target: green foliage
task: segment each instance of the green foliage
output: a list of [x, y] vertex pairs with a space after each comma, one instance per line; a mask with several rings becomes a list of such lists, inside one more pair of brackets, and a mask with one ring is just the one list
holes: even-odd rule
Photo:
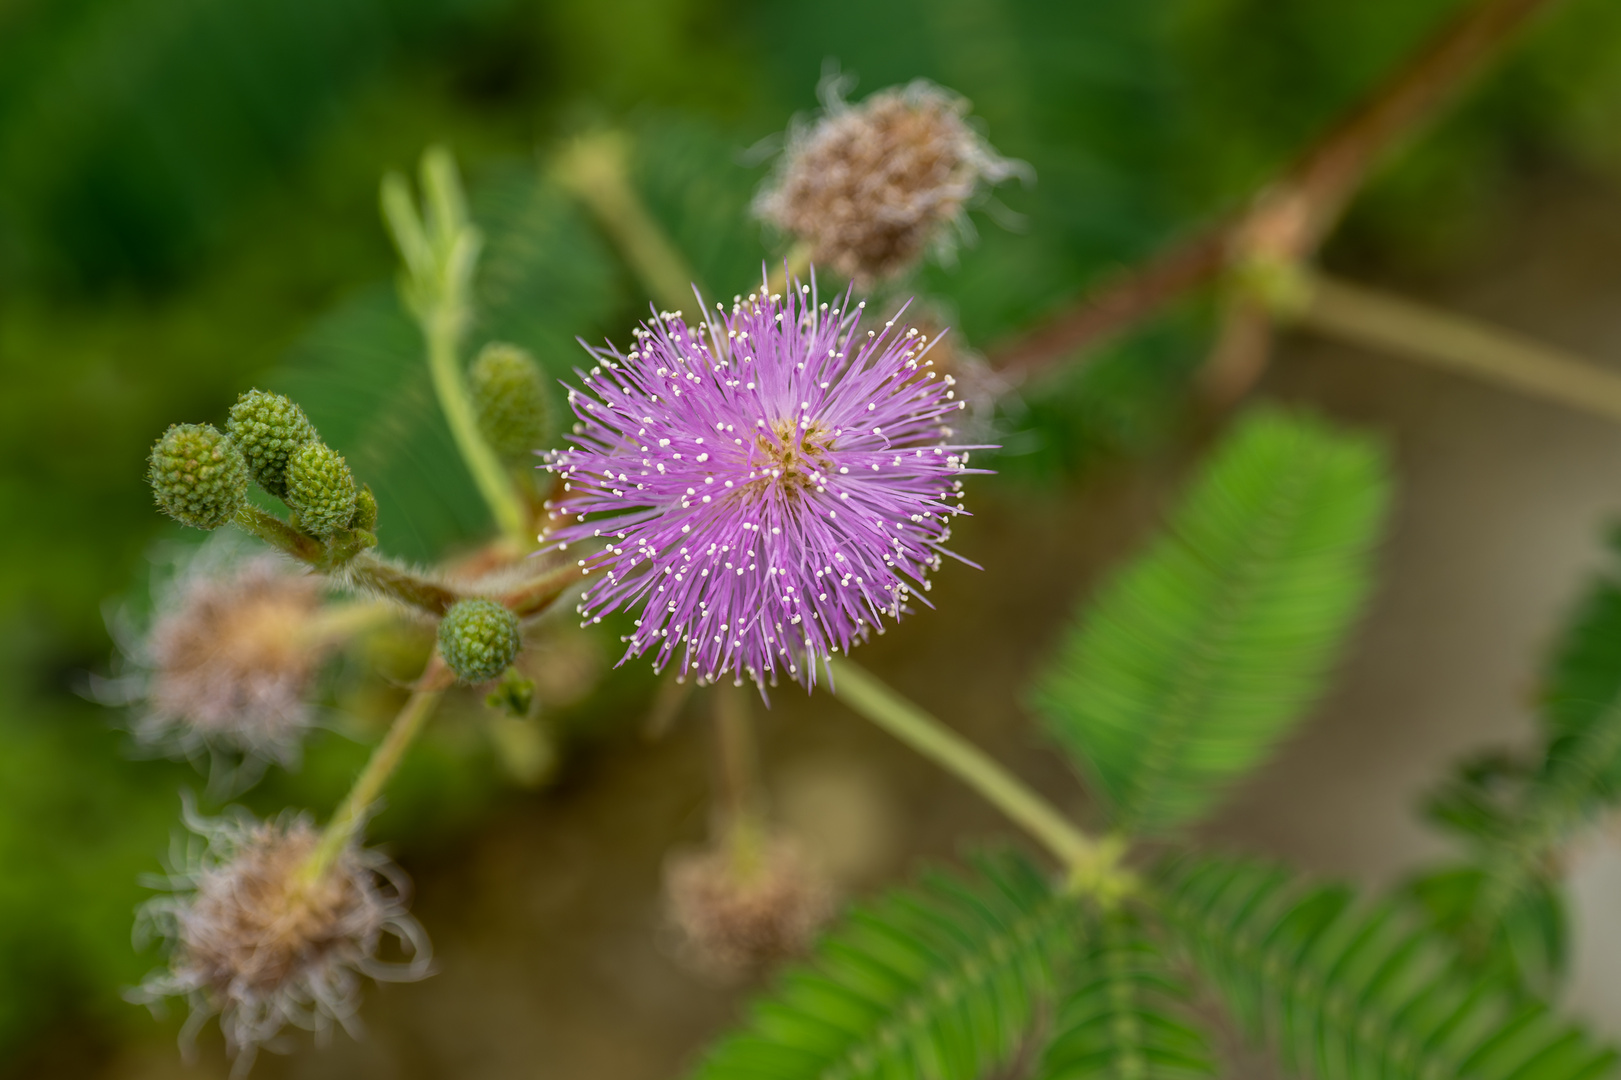
[[1035, 1080], [1194, 1080], [1217, 1075], [1206, 1035], [1191, 1023], [1183, 1010], [1191, 992], [1175, 971], [1158, 943], [1150, 939], [1133, 915], [1118, 911], [1099, 918], [1095, 936], [1079, 957], [1056, 1016], [1053, 1033], [1034, 1074]]
[[468, 387], [481, 432], [496, 453], [509, 462], [533, 461], [534, 452], [545, 447], [550, 428], [550, 408], [544, 377], [533, 357], [518, 347], [504, 343], [490, 343], [482, 349], [468, 369]]
[[242, 451], [254, 480], [270, 494], [285, 500], [287, 491], [286, 475], [291, 456], [307, 444], [318, 441], [318, 434], [301, 408], [285, 396], [254, 389], [241, 395], [230, 410], [226, 431]]
[[1463, 963], [1478, 972], [1496, 974], [1538, 993], [1551, 993], [1567, 967], [1568, 932], [1552, 844], [1561, 841], [1559, 826], [1576, 822], [1554, 820], [1545, 814], [1552, 804], [1540, 807], [1540, 764], [1501, 754], [1490, 754], [1466, 761], [1427, 803], [1427, 816], [1465, 841], [1469, 861], [1416, 876], [1403, 890], [1436, 929], [1453, 939]]
[[1482, 866], [1449, 867], [1422, 875], [1405, 886], [1401, 892], [1416, 905], [1434, 928], [1451, 939], [1465, 968], [1479, 977], [1501, 978], [1512, 987], [1523, 987], [1536, 994], [1551, 995], [1568, 968], [1569, 926], [1561, 889], [1548, 867], [1520, 858], [1498, 856]]
[[0, 1062], [11, 1063], [10, 1052], [68, 1013], [127, 1024], [129, 1007], [119, 999], [119, 990], [139, 979], [151, 961], [130, 949], [130, 913], [146, 892], [138, 883], [139, 875], [153, 871], [175, 822], [177, 788], [195, 777], [189, 768], [157, 761], [135, 770], [101, 708], [69, 698], [43, 699], [27, 692], [31, 672], [20, 663], [40, 642], [26, 643], [9, 636], [1, 640], [9, 654], [0, 663], [0, 843], [0, 947]]
[[177, 520], [197, 528], [211, 530], [226, 524], [242, 506], [248, 494], [248, 467], [239, 448], [229, 438], [211, 425], [177, 424], [171, 426], [155, 444], [150, 455], [148, 477], [159, 507]]
[[1106, 586], [1069, 635], [1034, 697], [1049, 729], [1107, 797], [1115, 824], [1130, 831], [1163, 832], [1189, 823], [1208, 811], [1227, 785], [1260, 762], [1314, 699], [1369, 586], [1371, 554], [1389, 497], [1382, 456], [1368, 441], [1338, 434], [1310, 420], [1263, 412], [1245, 421], [1215, 455], [1161, 539]]
[[298, 526], [315, 537], [326, 538], [346, 527], [355, 515], [358, 493], [354, 476], [343, 456], [324, 444], [316, 442], [304, 445], [291, 456], [286, 472], [287, 503], [294, 509]]
[[[1550, 664], [1541, 712], [1546, 737], [1568, 762], [1580, 757], [1594, 786], [1591, 796], [1611, 801], [1621, 789], [1621, 715], [1614, 706], [1621, 701], [1621, 583], [1614, 568], [1592, 584], [1561, 639]], [[1621, 554], [1621, 533], [1611, 537], [1612, 554]]]
[[0, 233], [9, 234], [12, 258], [34, 273], [76, 284], [98, 285], [123, 277], [174, 279], [245, 204], [284, 177], [286, 165], [308, 151], [339, 111], [376, 81], [386, 64], [445, 45], [506, 3], [502, 0], [173, 0], [81, 0], [43, 6], [26, 33], [0, 37], [0, 173], [8, 179], [0, 199]]
[[1612, 574], [1599, 579], [1585, 596], [1555, 651], [1541, 702], [1542, 741], [1529, 755], [1494, 754], [1465, 762], [1428, 802], [1428, 816], [1465, 841], [1469, 862], [1415, 880], [1408, 889], [1437, 927], [1455, 939], [1465, 960], [1478, 969], [1496, 971], [1538, 992], [1548, 992], [1565, 970], [1568, 945], [1560, 880], [1563, 849], [1621, 796], [1621, 589]]
[[510, 610], [490, 600], [471, 599], [455, 602], [441, 620], [438, 629], [439, 648], [446, 662], [463, 683], [486, 682], [499, 676], [515, 660], [521, 645], [521, 635], [517, 618]]
[[974, 1080], [1011, 1056], [1026, 1037], [1040, 1003], [1049, 997], [1055, 970], [1074, 956], [1079, 915], [1074, 900], [1055, 893], [1043, 876], [1025, 860], [1008, 855], [980, 861], [971, 879], [932, 875], [918, 887], [899, 890], [851, 914], [823, 942], [814, 961], [785, 974], [765, 998], [754, 1005], [743, 1030], [720, 1041], [693, 1074], [702, 1080], [852, 1080], [863, 1077], [926, 1080]]
[[1287, 871], [1217, 857], [1173, 862], [1163, 874], [1164, 917], [1244, 1027], [1276, 1048], [1288, 1069], [1324, 1080], [1429, 1078], [1443, 1080], [1587, 1080], [1612, 1074], [1618, 1056], [1554, 1017], [1545, 1006], [1522, 995], [1507, 994], [1495, 981], [1459, 973], [1447, 939], [1418, 926], [1398, 904], [1360, 904], [1347, 888], [1307, 886]]

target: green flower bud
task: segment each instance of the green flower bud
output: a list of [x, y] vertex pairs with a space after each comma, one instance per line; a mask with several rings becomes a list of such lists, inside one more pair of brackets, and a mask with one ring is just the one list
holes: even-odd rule
[[160, 507], [170, 515], [188, 525], [204, 529], [215, 529], [228, 522], [244, 504], [248, 490], [248, 467], [240, 450], [232, 440], [211, 425], [172, 425], [154, 446], [150, 456], [148, 476]]
[[351, 529], [369, 533], [375, 532], [378, 520], [378, 505], [369, 485], [361, 485], [357, 495], [356, 510], [353, 518], [349, 524]]
[[324, 443], [309, 443], [292, 454], [286, 473], [287, 487], [286, 501], [294, 509], [299, 526], [314, 537], [327, 538], [339, 529], [347, 527], [355, 513], [357, 505], [357, 487], [352, 473], [343, 457]]
[[254, 480], [269, 493], [285, 501], [287, 496], [286, 474], [291, 457], [301, 447], [319, 440], [316, 430], [300, 407], [285, 396], [255, 389], [241, 395], [229, 414], [227, 430], [244, 454]]
[[533, 705], [535, 693], [535, 683], [515, 669], [508, 667], [501, 681], [485, 698], [485, 705], [510, 717], [520, 719], [527, 717]]
[[485, 346], [468, 371], [469, 392], [476, 411], [481, 432], [498, 455], [509, 460], [522, 460], [546, 444], [550, 425], [550, 406], [542, 370], [527, 352], [511, 344], [493, 343]]
[[518, 618], [505, 607], [486, 599], [469, 599], [454, 603], [439, 624], [438, 639], [441, 655], [463, 683], [486, 682], [499, 676], [516, 658], [521, 643]]

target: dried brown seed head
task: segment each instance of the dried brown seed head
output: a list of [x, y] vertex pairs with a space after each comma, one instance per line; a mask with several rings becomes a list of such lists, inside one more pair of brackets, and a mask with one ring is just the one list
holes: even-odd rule
[[831, 94], [824, 114], [811, 126], [791, 129], [778, 173], [756, 199], [756, 214], [811, 246], [813, 263], [830, 267], [862, 284], [902, 273], [917, 263], [932, 248], [949, 252], [953, 230], [966, 227], [965, 208], [984, 188], [1019, 173], [1023, 166], [1000, 157], [966, 121], [967, 101], [921, 79], [907, 86], [877, 92], [858, 105], [847, 105]]
[[803, 953], [835, 910], [832, 890], [793, 844], [779, 837], [766, 839], [751, 866], [740, 866], [735, 852], [723, 846], [673, 855], [666, 865], [665, 888], [668, 916], [681, 936], [681, 957], [702, 974], [728, 980], [753, 975], [777, 961]]
[[[170, 878], [174, 892], [150, 901], [141, 911], [141, 925], [171, 942], [170, 967], [150, 977], [132, 996], [149, 1004], [170, 997], [184, 997], [192, 1008], [188, 1039], [208, 1016], [217, 1015], [240, 1072], [246, 1070], [258, 1048], [269, 1045], [288, 1024], [322, 1033], [336, 1025], [348, 1026], [357, 1008], [361, 975], [394, 980], [419, 978], [429, 973], [426, 936], [407, 912], [404, 874], [379, 854], [356, 847], [346, 850], [323, 876], [312, 881], [304, 871], [320, 836], [306, 818], [288, 818], [263, 824], [247, 820], [207, 822], [188, 817], [188, 823], [206, 839], [207, 847]], [[379, 947], [388, 935], [398, 939], [408, 962], [392, 965], [378, 959]]]

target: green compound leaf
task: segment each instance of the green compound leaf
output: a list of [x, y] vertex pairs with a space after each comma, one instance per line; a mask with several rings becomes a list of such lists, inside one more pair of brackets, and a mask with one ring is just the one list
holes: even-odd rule
[[1129, 914], [1116, 913], [1104, 916], [1097, 925], [1097, 937], [1081, 954], [1057, 1013], [1054, 1034], [1033, 1075], [1036, 1080], [1194, 1080], [1217, 1075], [1206, 1035], [1191, 1023], [1183, 1008], [1190, 992], [1157, 946]]
[[1200, 858], [1174, 862], [1162, 873], [1163, 916], [1246, 1029], [1275, 1048], [1290, 1071], [1324, 1080], [1588, 1080], [1614, 1075], [1618, 1055], [1554, 1016], [1546, 1006], [1522, 994], [1507, 993], [1499, 981], [1461, 972], [1448, 939], [1417, 924], [1402, 905], [1359, 903], [1348, 888], [1308, 886], [1290, 871], [1221, 858]]
[[1482, 976], [1500, 977], [1509, 984], [1540, 994], [1552, 994], [1568, 968], [1570, 926], [1560, 885], [1549, 873], [1532, 870], [1516, 859], [1499, 857], [1479, 866], [1447, 867], [1421, 876], [1402, 887], [1402, 894], [1416, 903], [1431, 926], [1452, 938], [1467, 969]]
[[1156, 834], [1188, 824], [1207, 812], [1229, 784], [1260, 763], [1315, 699], [1369, 588], [1371, 555], [1390, 496], [1383, 455], [1369, 440], [1338, 433], [1310, 419], [1274, 413], [1252, 415], [1221, 447], [1162, 537], [1104, 588], [1073, 629], [1034, 695], [1048, 728], [1106, 797], [1118, 828]]
[[1497, 753], [1464, 761], [1428, 801], [1429, 817], [1463, 840], [1469, 855], [1465, 865], [1446, 868], [1410, 883], [1407, 890], [1436, 927], [1456, 940], [1462, 959], [1475, 970], [1495, 972], [1535, 993], [1551, 993], [1566, 970], [1568, 943], [1561, 883], [1563, 851], [1611, 805], [1621, 792], [1621, 593], [1612, 571], [1594, 584], [1583, 599], [1555, 651], [1542, 701], [1542, 740], [1525, 754]]
[[769, 994], [755, 1004], [742, 1030], [722, 1040], [693, 1073], [700, 1080], [853, 1080], [860, 1078], [923, 1080], [973, 1080], [1014, 1055], [1032, 1029], [1040, 1004], [1050, 998], [1054, 969], [1075, 954], [1080, 916], [1074, 900], [1056, 893], [1042, 874], [1022, 858], [1007, 855], [980, 861], [971, 879], [932, 874], [917, 887], [900, 890], [851, 914], [822, 944], [814, 960], [786, 974]]
[[[1616, 707], [1621, 700], [1621, 585], [1613, 569], [1592, 585], [1566, 630], [1552, 660], [1541, 710], [1545, 733], [1570, 772], [1578, 769], [1589, 781], [1591, 798], [1607, 803], [1614, 802], [1621, 791], [1621, 710]], [[1621, 535], [1611, 539], [1612, 550], [1621, 549]]]

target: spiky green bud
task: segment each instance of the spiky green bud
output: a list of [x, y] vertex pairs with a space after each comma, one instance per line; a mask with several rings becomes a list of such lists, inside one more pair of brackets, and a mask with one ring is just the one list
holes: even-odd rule
[[438, 639], [441, 655], [463, 683], [485, 682], [500, 676], [517, 656], [520, 645], [519, 620], [510, 610], [488, 599], [466, 599], [452, 605], [439, 624]]
[[498, 455], [508, 460], [522, 460], [544, 446], [549, 434], [550, 406], [542, 370], [530, 354], [514, 345], [492, 342], [483, 348], [468, 371], [469, 391], [476, 411], [481, 432]]
[[320, 440], [317, 432], [302, 409], [285, 396], [254, 389], [241, 395], [229, 413], [227, 430], [242, 451], [254, 480], [269, 493], [286, 501], [286, 475], [291, 457], [303, 446]]
[[247, 496], [249, 479], [248, 467], [240, 450], [231, 439], [211, 425], [180, 424], [171, 426], [153, 447], [149, 461], [149, 479], [160, 507], [173, 517], [188, 525], [204, 529], [215, 529], [228, 522], [242, 506]]
[[355, 513], [357, 505], [357, 486], [353, 475], [344, 458], [334, 450], [322, 443], [310, 443], [297, 450], [291, 457], [286, 473], [287, 487], [286, 502], [294, 509], [298, 525], [310, 534], [323, 539], [348, 526]]

